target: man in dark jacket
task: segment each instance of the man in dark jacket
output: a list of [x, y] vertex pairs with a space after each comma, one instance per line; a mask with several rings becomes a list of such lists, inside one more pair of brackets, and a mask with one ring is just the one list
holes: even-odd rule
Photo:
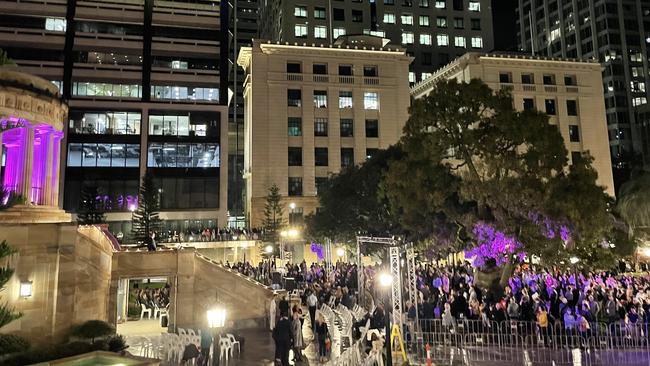
[[291, 326], [291, 322], [288, 317], [288, 313], [282, 312], [281, 313], [280, 319], [277, 324], [273, 331], [273, 338], [275, 342], [276, 350], [276, 358], [279, 357], [282, 366], [289, 366], [289, 351], [293, 343], [292, 331]]

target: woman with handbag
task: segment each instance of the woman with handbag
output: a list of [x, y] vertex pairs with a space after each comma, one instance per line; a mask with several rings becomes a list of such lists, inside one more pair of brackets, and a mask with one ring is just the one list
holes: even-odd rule
[[331, 346], [331, 340], [329, 336], [328, 328], [322, 314], [318, 311], [316, 322], [316, 333], [318, 341], [319, 362], [323, 363], [327, 361], [327, 358], [326, 358], [328, 350]]

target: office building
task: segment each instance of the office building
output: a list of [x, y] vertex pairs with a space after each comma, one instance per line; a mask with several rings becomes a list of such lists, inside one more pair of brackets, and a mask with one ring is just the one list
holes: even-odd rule
[[630, 157], [635, 153], [642, 154], [646, 165], [650, 163], [650, 150], [642, 148], [648, 144], [638, 126], [634, 109], [647, 104], [648, 96], [648, 42], [650, 3], [640, 0], [611, 0], [543, 1], [519, 0], [518, 9], [518, 36], [520, 49], [530, 54], [552, 57], [572, 58], [586, 60], [597, 60], [603, 65], [602, 74], [609, 143], [614, 169], [627, 169], [631, 163]]
[[468, 53], [437, 72], [431, 77], [412, 88], [411, 93], [415, 99], [425, 96], [433, 89], [438, 81], [454, 79], [460, 82], [468, 82], [472, 79], [480, 79], [495, 91], [506, 88], [511, 90], [515, 109], [520, 110], [536, 109], [546, 113], [551, 124], [558, 126], [563, 137], [571, 160], [575, 159], [587, 151], [594, 159], [593, 166], [598, 174], [597, 183], [605, 188], [606, 192], [613, 196], [614, 189], [611, 165], [607, 140], [607, 126], [605, 118], [605, 106], [602, 97], [602, 80], [600, 66], [597, 62], [562, 60], [530, 56]]
[[314, 212], [318, 205], [318, 185], [331, 174], [339, 172], [344, 167], [362, 163], [378, 149], [384, 149], [397, 142], [407, 119], [410, 100], [407, 77], [409, 64], [412, 60], [400, 46], [383, 45], [383, 39], [371, 36], [341, 37], [333, 46], [298, 46], [279, 44], [256, 40], [251, 48], [243, 48], [237, 62], [247, 73], [244, 87], [245, 121], [245, 174], [247, 213], [254, 228], [261, 224], [268, 190], [271, 185], [277, 185], [285, 203], [290, 224], [298, 224], [304, 215]]
[[61, 165], [63, 209], [74, 213], [78, 208], [83, 186], [100, 187], [111, 231], [129, 235], [131, 212], [137, 205], [137, 195], [141, 177], [148, 168], [154, 173], [160, 194], [161, 214], [167, 230], [199, 229], [226, 225], [228, 158], [227, 117], [228, 87], [228, 3], [202, 0], [182, 1], [135, 0], [91, 1], [16, 1], [0, 1], [0, 45], [17, 64], [19, 70], [45, 78], [58, 85], [69, 106]]
[[424, 79], [440, 67], [468, 51], [490, 51], [494, 46], [491, 4], [490, 0], [353, 0], [349, 1], [329, 0], [317, 0], [306, 2], [291, 0], [268, 0], [260, 10], [260, 33], [262, 38], [293, 44], [332, 44], [341, 35], [369, 34], [385, 38], [406, 48], [407, 54], [415, 58], [409, 70], [409, 80], [411, 84]]

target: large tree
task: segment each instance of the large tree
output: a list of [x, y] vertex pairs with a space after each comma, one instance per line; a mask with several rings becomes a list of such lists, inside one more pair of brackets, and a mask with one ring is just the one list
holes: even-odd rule
[[265, 239], [274, 243], [278, 243], [280, 231], [285, 226], [284, 212], [285, 208], [279, 191], [279, 187], [274, 182], [268, 189], [265, 206], [263, 223], [262, 224], [265, 231]]
[[384, 150], [379, 150], [372, 157], [362, 164], [345, 168], [340, 173], [330, 176], [324, 183], [319, 186], [318, 193], [320, 207], [318, 211], [307, 218], [307, 235], [316, 240], [328, 238], [338, 243], [352, 242], [358, 233], [379, 236], [387, 236], [401, 234], [402, 230], [397, 221], [390, 211], [388, 201], [383, 193], [382, 184], [384, 174], [388, 167], [389, 160], [399, 159], [402, 154], [401, 148], [397, 146]]
[[[0, 263], [3, 263], [0, 267], [0, 291], [4, 289], [6, 283], [10, 280], [14, 273], [14, 269], [9, 266], [9, 259], [16, 251], [9, 246], [7, 242], [4, 239], [0, 244]], [[22, 314], [15, 312], [13, 308], [9, 307], [5, 302], [0, 305], [0, 328], [21, 317]]]
[[104, 204], [103, 200], [101, 198], [103, 191], [97, 186], [88, 185], [82, 188], [81, 192], [77, 217], [78, 223], [81, 225], [92, 225], [105, 223]]
[[163, 224], [159, 217], [160, 205], [160, 197], [158, 188], [155, 183], [153, 175], [148, 169], [145, 174], [139, 190], [138, 201], [138, 205], [132, 215], [132, 237], [136, 242], [145, 243], [150, 239], [152, 233], [159, 233]]
[[400, 161], [392, 163], [386, 177], [386, 189], [393, 210], [405, 225], [414, 227], [441, 222], [442, 228], [458, 226], [455, 237], [449, 238], [449, 229], [438, 231], [419, 227], [424, 232], [431, 231], [437, 245], [455, 239], [479, 247], [482, 255], [497, 250], [542, 255], [548, 260], [566, 258], [571, 255], [579, 255], [588, 262], [594, 249], [607, 251], [609, 247], [602, 244], [604, 235], [611, 227], [607, 206], [607, 197], [596, 183], [596, 175], [588, 155], [569, 166], [564, 141], [557, 127], [550, 124], [547, 115], [536, 111], [516, 111], [511, 96], [507, 90], [494, 91], [478, 79], [463, 84], [452, 80], [439, 83], [428, 96], [413, 101], [401, 144], [406, 156]]

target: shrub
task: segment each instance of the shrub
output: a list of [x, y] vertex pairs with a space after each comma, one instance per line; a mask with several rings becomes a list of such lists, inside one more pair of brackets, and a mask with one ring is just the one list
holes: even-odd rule
[[91, 343], [94, 343], [95, 338], [98, 338], [110, 335], [114, 333], [114, 329], [111, 325], [106, 322], [99, 320], [91, 320], [77, 326], [72, 329], [72, 335], [81, 338], [86, 339], [90, 339]]
[[108, 339], [107, 343], [108, 351], [113, 352], [118, 352], [123, 350], [127, 347], [125, 339], [122, 335], [118, 334], [116, 334]]
[[10, 334], [0, 334], [0, 355], [4, 355], [12, 353], [20, 352], [25, 351], [29, 349], [30, 345], [29, 341], [22, 337], [16, 335]]

